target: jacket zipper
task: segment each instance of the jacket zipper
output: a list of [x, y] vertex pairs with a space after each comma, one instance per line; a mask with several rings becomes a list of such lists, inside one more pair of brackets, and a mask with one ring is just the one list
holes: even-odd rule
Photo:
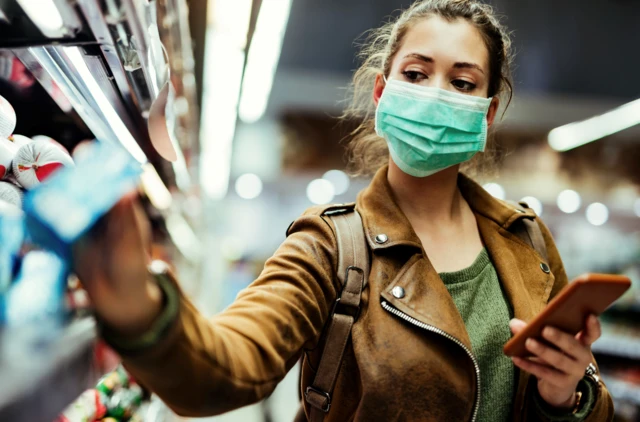
[[434, 326], [423, 323], [392, 306], [385, 301], [380, 302], [385, 310], [410, 323], [413, 325], [423, 329], [440, 335], [452, 341], [463, 348], [463, 349], [472, 360], [476, 374], [477, 386], [473, 412], [471, 422], [475, 422], [479, 408], [481, 391], [480, 374], [480, 369], [477, 360], [471, 351], [460, 341], [456, 338], [442, 330]]

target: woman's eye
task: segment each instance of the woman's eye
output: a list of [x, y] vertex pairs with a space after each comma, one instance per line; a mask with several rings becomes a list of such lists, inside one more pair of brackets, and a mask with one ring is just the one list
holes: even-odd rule
[[408, 80], [413, 82], [420, 81], [420, 80], [427, 79], [427, 77], [424, 73], [417, 71], [404, 71], [403, 74]]
[[473, 91], [476, 87], [476, 85], [470, 82], [463, 80], [454, 80], [452, 83], [456, 88], [462, 91], [468, 92]]

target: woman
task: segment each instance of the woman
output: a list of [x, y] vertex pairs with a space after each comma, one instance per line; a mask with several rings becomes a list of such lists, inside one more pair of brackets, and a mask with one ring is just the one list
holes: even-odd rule
[[[511, 92], [509, 78], [510, 40], [488, 6], [473, 0], [423, 0], [404, 12], [397, 21], [377, 30], [363, 51], [364, 65], [355, 73], [353, 106], [347, 114], [365, 117], [352, 142], [353, 160], [360, 173], [376, 172], [371, 185], [359, 194], [356, 207], [362, 217], [371, 257], [371, 270], [360, 314], [354, 325], [325, 420], [505, 421], [509, 420], [602, 421], [612, 419], [613, 405], [605, 386], [595, 377], [585, 375], [585, 370], [593, 361], [589, 346], [600, 336], [599, 322], [592, 316], [576, 338], [551, 327], [543, 332], [547, 345], [530, 338], [526, 345], [535, 358], [510, 360], [502, 354], [502, 345], [568, 283], [561, 260], [547, 227], [539, 223], [549, 255], [548, 266], [532, 248], [508, 231], [522, 218], [535, 218], [529, 209], [517, 209], [490, 196], [460, 171], [460, 166], [485, 149], [487, 128], [493, 124], [499, 105], [498, 95]], [[121, 353], [128, 369], [180, 414], [202, 416], [225, 412], [255, 402], [268, 395], [304, 353], [303, 384], [308, 386], [318, 364], [321, 334], [340, 289], [335, 278], [337, 247], [334, 228], [321, 207], [311, 208], [290, 227], [286, 241], [266, 264], [263, 273], [226, 311], [207, 322], [172, 282], [146, 272], [146, 230], [133, 199], [125, 199], [109, 214], [109, 232], [99, 239], [87, 239], [76, 250], [77, 271], [86, 284], [103, 327], [102, 334]]]

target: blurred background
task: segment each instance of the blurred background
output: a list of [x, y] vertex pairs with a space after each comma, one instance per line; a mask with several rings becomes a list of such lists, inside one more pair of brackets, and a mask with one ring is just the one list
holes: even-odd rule
[[[0, 1], [0, 92], [16, 109], [18, 134], [51, 136], [71, 151], [82, 139], [109, 137], [133, 139], [150, 165], [144, 185], [147, 212], [154, 224], [155, 254], [174, 263], [186, 290], [208, 316], [221, 311], [259, 274], [265, 261], [284, 239], [287, 226], [308, 207], [317, 204], [352, 202], [368, 181], [347, 176], [344, 146], [350, 125], [338, 124], [352, 73], [357, 67], [357, 42], [366, 30], [377, 27], [413, 2], [406, 0], [80, 0], [48, 0], [60, 14], [60, 24], [52, 24], [31, 7], [38, 1]], [[631, 276], [635, 287], [603, 316], [604, 336], [593, 346], [604, 378], [615, 399], [618, 421], [640, 421], [640, 110], [640, 85], [635, 84], [640, 66], [639, 3], [633, 0], [492, 0], [512, 34], [515, 52], [514, 75], [515, 98], [494, 133], [503, 155], [495, 174], [477, 176], [487, 191], [501, 199], [524, 200], [541, 215], [554, 234], [570, 278], [586, 272], [622, 273]], [[269, 400], [210, 421], [291, 421], [298, 407], [297, 372], [295, 368]], [[152, 400], [145, 421], [181, 420]], [[159, 136], [177, 152], [171, 163], [157, 146]], [[151, 124], [158, 117], [165, 131], [158, 136]], [[116, 125], [109, 106], [121, 120]]]

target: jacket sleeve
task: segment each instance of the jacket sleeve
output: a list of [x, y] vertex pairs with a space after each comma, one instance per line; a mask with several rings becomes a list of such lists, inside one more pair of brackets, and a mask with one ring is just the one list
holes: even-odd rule
[[[589, 401], [586, 397], [582, 402], [593, 406], [590, 412], [579, 412], [587, 414], [581, 421], [588, 422], [601, 422], [613, 420], [614, 412], [613, 401], [604, 383], [601, 380], [594, 388], [584, 389], [583, 394], [585, 393], [593, 395]], [[550, 269], [555, 278], [555, 282], [550, 295], [550, 300], [558, 294], [568, 283], [568, 279], [560, 256], [554, 240], [547, 226], [543, 223], [541, 219], [537, 218], [539, 224], [544, 238], [547, 249]], [[536, 380], [532, 378], [528, 385], [526, 403], [526, 412], [528, 421], [540, 421], [551, 422], [564, 419], [556, 417], [550, 417], [548, 412], [543, 412], [534, 396], [537, 394]], [[591, 358], [595, 364], [595, 358]]]
[[209, 320], [205, 319], [174, 283], [174, 292], [178, 297], [178, 308], [175, 319], [159, 341], [143, 350], [131, 351], [119, 349], [126, 367], [137, 380], [158, 395], [178, 414], [193, 417], [216, 415], [256, 402], [270, 394], [300, 357], [303, 349], [313, 348], [318, 341], [324, 324], [337, 295], [334, 280], [336, 245], [332, 227], [317, 212], [304, 215], [293, 223], [289, 230], [289, 236], [268, 261], [259, 278], [239, 294], [235, 302], [223, 312]]

